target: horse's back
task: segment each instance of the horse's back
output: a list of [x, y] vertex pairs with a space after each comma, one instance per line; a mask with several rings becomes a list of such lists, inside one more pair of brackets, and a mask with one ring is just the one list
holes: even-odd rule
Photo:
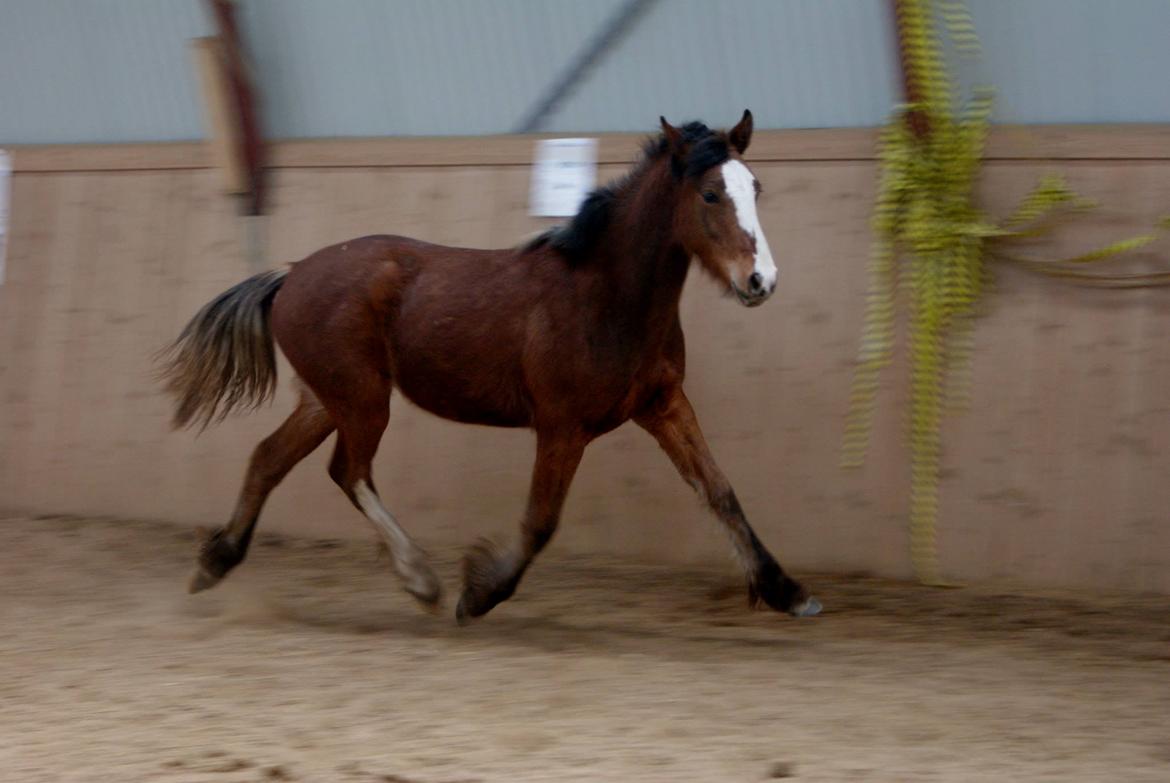
[[532, 417], [524, 389], [523, 352], [530, 309], [543, 276], [511, 250], [487, 250], [452, 247], [394, 235], [370, 235], [331, 245], [294, 264], [272, 308], [273, 333], [292, 366], [312, 386], [333, 382], [343, 366], [369, 366], [388, 378], [417, 405], [452, 420], [506, 426], [529, 426]]

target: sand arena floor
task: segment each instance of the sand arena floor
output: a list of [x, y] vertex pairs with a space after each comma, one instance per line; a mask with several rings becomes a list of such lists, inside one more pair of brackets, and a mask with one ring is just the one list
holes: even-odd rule
[[515, 598], [469, 629], [456, 627], [451, 614], [457, 552], [434, 553], [449, 591], [445, 613], [423, 614], [403, 592], [370, 542], [307, 542], [260, 535], [248, 561], [219, 588], [190, 598], [184, 590], [193, 550], [192, 531], [140, 523], [62, 519], [0, 520], [0, 780], [191, 783], [261, 781], [432, 783], [528, 781], [759, 781], [783, 776], [806, 781], [1170, 781], [1170, 598], [1001, 594], [975, 589], [940, 591], [864, 578], [808, 577], [828, 611], [805, 622], [748, 610], [731, 564], [689, 570], [553, 555], [541, 559]]

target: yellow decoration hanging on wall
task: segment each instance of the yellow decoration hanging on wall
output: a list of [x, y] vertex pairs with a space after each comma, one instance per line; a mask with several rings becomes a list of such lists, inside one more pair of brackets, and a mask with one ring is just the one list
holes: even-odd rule
[[1005, 251], [1009, 240], [1034, 236], [1049, 229], [1046, 219], [1061, 211], [1085, 209], [1092, 205], [1072, 192], [1060, 177], [1045, 177], [1008, 217], [998, 222], [977, 207], [974, 194], [989, 129], [992, 103], [990, 91], [977, 91], [962, 111], [955, 108], [953, 83], [944, 58], [938, 18], [959, 52], [977, 53], [979, 43], [964, 3], [953, 0], [901, 0], [897, 9], [906, 82], [915, 85], [914, 101], [898, 107], [880, 139], [880, 181], [872, 221], [874, 234], [864, 326], [845, 428], [843, 466], [860, 467], [866, 455], [881, 370], [890, 363], [893, 352], [898, 287], [905, 288], [909, 309], [910, 421], [909, 444], [911, 467], [909, 534], [911, 561], [920, 582], [943, 585], [934, 541], [939, 502], [940, 430], [945, 411], [965, 404], [976, 304], [987, 289], [990, 260], [1013, 261], [1039, 272], [1080, 282], [1109, 286], [1134, 286], [1170, 283], [1170, 272], [1119, 277], [1084, 272], [1084, 264], [1116, 257], [1154, 241], [1157, 232], [1124, 240], [1073, 258], [1048, 263], [1018, 258]]

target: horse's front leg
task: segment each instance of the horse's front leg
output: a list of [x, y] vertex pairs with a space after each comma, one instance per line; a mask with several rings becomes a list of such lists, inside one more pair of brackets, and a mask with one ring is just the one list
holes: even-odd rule
[[557, 527], [564, 501], [588, 439], [578, 434], [553, 434], [538, 432], [536, 457], [527, 509], [522, 524], [519, 539], [513, 546], [503, 549], [486, 540], [481, 540], [466, 555], [463, 562], [464, 589], [456, 610], [456, 617], [461, 624], [484, 614], [513, 594], [526, 569], [551, 538]]
[[810, 616], [819, 613], [821, 606], [801, 585], [786, 574], [752, 529], [730, 484], [712, 457], [693, 410], [681, 387], [672, 387], [660, 394], [649, 408], [636, 418], [637, 423], [655, 437], [683, 477], [703, 498], [724, 525], [747, 572], [750, 599], [754, 605], [762, 602], [775, 609], [797, 616]]

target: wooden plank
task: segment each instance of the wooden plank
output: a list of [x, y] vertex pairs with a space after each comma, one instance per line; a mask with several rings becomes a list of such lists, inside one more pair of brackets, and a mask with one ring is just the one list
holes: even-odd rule
[[211, 167], [210, 152], [203, 142], [165, 142], [167, 143], [128, 144], [24, 145], [18, 145], [7, 148], [13, 153], [14, 170], [17, 174], [59, 172], [110, 171], [163, 169], [203, 169]]
[[[474, 166], [526, 166], [531, 164], [535, 142], [549, 134], [519, 136], [352, 138], [289, 140], [273, 144], [271, 166], [277, 168], [350, 168]], [[1098, 126], [996, 126], [988, 140], [988, 160], [1170, 160], [1170, 123]], [[209, 168], [215, 164], [213, 151], [201, 141], [141, 144], [13, 146], [15, 172], [94, 171]], [[874, 161], [876, 154], [876, 128], [757, 131], [747, 157], [752, 162]], [[646, 134], [588, 134], [598, 138], [600, 164], [628, 164], [636, 158]]]
[[[365, 139], [322, 139], [285, 141], [273, 146], [273, 165], [280, 167], [420, 166], [499, 166], [531, 164], [536, 143], [541, 139], [555, 137], [549, 133], [522, 136], [369, 138]], [[752, 160], [873, 160], [876, 132], [870, 129], [809, 130], [759, 131], [747, 156]], [[628, 164], [636, 159], [648, 134], [638, 133], [584, 134], [598, 138], [598, 161], [602, 164]], [[561, 138], [574, 134], [556, 134]]]
[[54, 251], [62, 240], [59, 236], [64, 200], [65, 177], [24, 177], [14, 182], [12, 218], [6, 280], [0, 287], [0, 369], [0, 441], [0, 510], [11, 511], [28, 505], [27, 495], [23, 493], [37, 446], [31, 434], [37, 420], [43, 413], [31, 385], [36, 362], [47, 351], [42, 345], [41, 314], [52, 294]]
[[[275, 144], [273, 165], [281, 167], [530, 165], [537, 139], [553, 137], [549, 134], [525, 136], [443, 137], [296, 140]], [[1170, 124], [1095, 126], [996, 126], [990, 135], [986, 157], [991, 160], [1145, 160], [1170, 158]], [[751, 162], [809, 161], [867, 161], [876, 159], [878, 129], [869, 128], [850, 129], [814, 129], [757, 131], [746, 157]], [[626, 164], [636, 159], [647, 134], [616, 133], [612, 134], [586, 134], [599, 138], [598, 161], [603, 164]]]
[[986, 158], [990, 160], [1160, 160], [1170, 158], [1170, 124], [1150, 124], [1010, 126], [996, 126], [989, 137]]
[[20, 492], [32, 504], [62, 506], [60, 497], [71, 497], [75, 479], [68, 467], [69, 455], [57, 449], [62, 419], [66, 416], [75, 372], [68, 364], [66, 346], [75, 338], [81, 341], [75, 330], [79, 290], [84, 291], [89, 279], [81, 274], [86, 260], [94, 256], [95, 236], [102, 185], [92, 174], [68, 175], [63, 184], [52, 237], [42, 260], [49, 268], [45, 286], [38, 299], [40, 305], [33, 317], [36, 328], [32, 349], [36, 353], [30, 366], [26, 387], [33, 406], [28, 428], [23, 431], [23, 456]]

